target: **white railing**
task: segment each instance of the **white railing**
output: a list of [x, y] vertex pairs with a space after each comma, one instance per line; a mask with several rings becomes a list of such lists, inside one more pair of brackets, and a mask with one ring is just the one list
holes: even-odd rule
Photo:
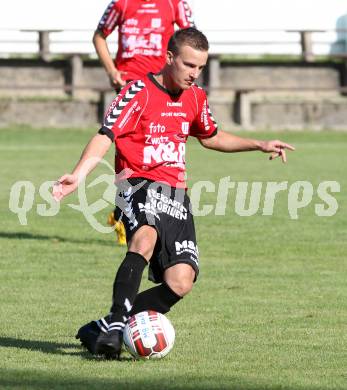
[[[328, 55], [347, 55], [347, 29], [333, 30], [228, 30], [215, 30], [203, 31], [209, 39], [211, 48], [210, 54], [227, 54], [247, 56], [268, 55], [300, 55], [307, 61], [313, 60], [315, 56]], [[95, 57], [95, 52], [92, 42], [93, 30], [8, 30], [0, 29], [0, 57], [34, 55], [40, 55], [46, 59], [52, 55], [74, 53], [84, 54]], [[111, 51], [116, 51], [117, 33], [113, 33], [109, 38]]]

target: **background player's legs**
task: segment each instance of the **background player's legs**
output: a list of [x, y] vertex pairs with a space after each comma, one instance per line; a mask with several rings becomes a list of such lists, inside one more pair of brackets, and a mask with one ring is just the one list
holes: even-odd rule
[[126, 245], [126, 232], [125, 227], [121, 219], [121, 210], [117, 207], [109, 214], [107, 222], [109, 225], [114, 227], [116, 235], [117, 243], [120, 245]]

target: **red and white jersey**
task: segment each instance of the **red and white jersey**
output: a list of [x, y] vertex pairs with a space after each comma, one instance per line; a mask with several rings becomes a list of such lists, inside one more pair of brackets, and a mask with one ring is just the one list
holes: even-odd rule
[[130, 174], [122, 178], [137, 177], [142, 177], [155, 181], [166, 183], [173, 187], [186, 188], [185, 177], [185, 158], [186, 142], [189, 135], [202, 139], [214, 136], [217, 131], [217, 125], [210, 111], [205, 91], [201, 88], [195, 85], [177, 95], [172, 95], [156, 81], [152, 73], [143, 80], [133, 81], [123, 88], [110, 106], [99, 133], [108, 135], [116, 144], [116, 174], [120, 174], [125, 168]]
[[165, 58], [168, 42], [174, 31], [174, 25], [176, 24], [181, 28], [193, 27], [192, 13], [186, 0], [112, 0], [105, 11], [98, 25], [98, 29], [106, 38], [118, 25], [118, 49], [115, 64], [117, 68], [122, 71], [127, 72], [124, 76], [124, 80], [134, 80], [144, 78], [148, 72], [158, 73], [161, 70], [165, 62]]

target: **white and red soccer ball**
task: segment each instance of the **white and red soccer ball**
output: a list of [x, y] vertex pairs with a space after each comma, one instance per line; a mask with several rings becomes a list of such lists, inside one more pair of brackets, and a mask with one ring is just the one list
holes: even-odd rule
[[126, 324], [123, 335], [124, 343], [131, 355], [137, 359], [158, 359], [167, 355], [173, 347], [175, 339], [175, 331], [169, 319], [164, 315], [155, 311], [150, 310], [141, 312], [131, 317]]

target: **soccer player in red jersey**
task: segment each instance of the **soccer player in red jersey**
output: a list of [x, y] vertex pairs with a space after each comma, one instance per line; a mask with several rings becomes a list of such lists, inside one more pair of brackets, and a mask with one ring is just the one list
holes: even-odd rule
[[[112, 0], [106, 9], [93, 36], [93, 42], [99, 58], [109, 77], [111, 85], [117, 91], [130, 81], [141, 79], [150, 71], [156, 73], [160, 71], [165, 63], [166, 52], [169, 39], [173, 33], [175, 23], [180, 29], [194, 26], [191, 10], [186, 0]], [[126, 235], [124, 226], [116, 209], [108, 216], [108, 224], [114, 226], [119, 244], [126, 245]], [[115, 60], [111, 58], [106, 38], [118, 27], [118, 48]]]
[[[118, 358], [122, 342], [122, 331], [129, 316], [148, 309], [165, 313], [193, 288], [199, 269], [199, 256], [189, 198], [186, 192], [185, 175], [185, 144], [189, 136], [197, 137], [203, 147], [223, 152], [260, 151], [271, 154], [272, 159], [279, 156], [286, 162], [286, 149], [294, 150], [293, 146], [277, 140], [265, 141], [242, 138], [218, 129], [216, 123], [211, 114], [205, 92], [194, 84], [208, 59], [208, 41], [202, 33], [194, 28], [176, 30], [169, 42], [165, 65], [161, 73], [148, 75], [141, 80], [131, 82], [124, 88], [111, 105], [99, 133], [91, 139], [72, 173], [62, 176], [52, 190], [55, 199], [59, 200], [76, 189], [80, 180], [92, 170], [114, 142], [117, 150], [116, 167], [119, 197], [116, 204], [122, 211], [127, 233], [128, 251], [115, 276], [110, 314], [96, 321], [92, 321], [79, 329], [77, 336], [91, 353], [104, 355], [109, 358]], [[138, 294], [142, 273], [149, 262], [149, 279], [160, 284]]]
[[[124, 85], [129, 81], [143, 78], [150, 71], [156, 73], [160, 71], [165, 63], [166, 52], [169, 39], [173, 33], [175, 24], [180, 28], [194, 27], [191, 10], [186, 0], [112, 0], [105, 11], [94, 34], [93, 42], [99, 57], [110, 79], [111, 84], [116, 90]], [[111, 58], [106, 39], [118, 26], [118, 48], [115, 60]]]

